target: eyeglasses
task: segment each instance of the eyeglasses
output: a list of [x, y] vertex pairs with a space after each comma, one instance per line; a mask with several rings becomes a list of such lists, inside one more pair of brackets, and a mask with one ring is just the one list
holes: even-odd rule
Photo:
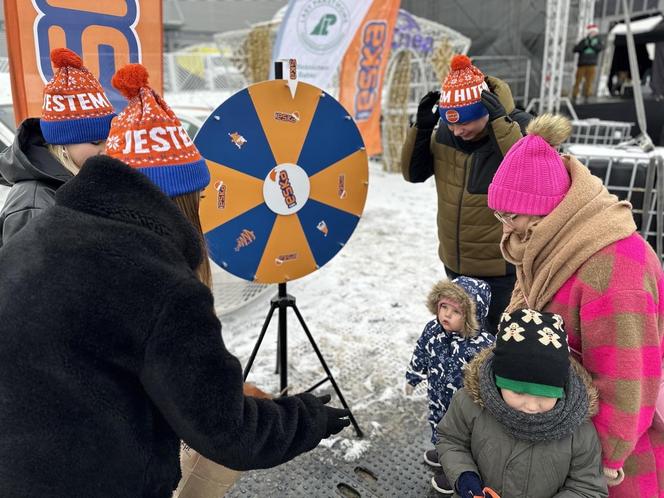
[[513, 226], [513, 225], [515, 218], [519, 216], [518, 214], [510, 213], [503, 213], [498, 211], [494, 211], [494, 215], [500, 222], [509, 226]]

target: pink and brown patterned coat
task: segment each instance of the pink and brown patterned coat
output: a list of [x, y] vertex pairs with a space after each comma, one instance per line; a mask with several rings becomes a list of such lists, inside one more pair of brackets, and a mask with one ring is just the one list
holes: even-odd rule
[[625, 479], [620, 485], [609, 488], [611, 498], [645, 498], [664, 497], [664, 434], [653, 429], [652, 422], [662, 371], [662, 341], [664, 334], [664, 275], [661, 264], [654, 252], [641, 236], [636, 233], [629, 237], [613, 243], [591, 256], [559, 290], [545, 309], [563, 316], [569, 336], [569, 343], [576, 357], [591, 374], [600, 394], [599, 412], [593, 420], [599, 435], [603, 452], [603, 465], [611, 469], [624, 468]]

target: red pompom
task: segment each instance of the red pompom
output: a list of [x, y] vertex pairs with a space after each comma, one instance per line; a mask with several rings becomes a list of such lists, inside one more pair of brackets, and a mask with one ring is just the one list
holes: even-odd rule
[[472, 61], [467, 55], [459, 54], [452, 57], [450, 66], [452, 70], [459, 70], [467, 68], [472, 66]]
[[65, 67], [73, 67], [79, 69], [83, 67], [83, 62], [81, 58], [73, 51], [67, 48], [58, 48], [51, 51], [50, 56], [53, 66], [57, 69]]
[[112, 85], [123, 95], [127, 98], [130, 99], [138, 95], [141, 88], [148, 86], [148, 81], [149, 75], [147, 70], [142, 64], [128, 64], [116, 72], [112, 79]]

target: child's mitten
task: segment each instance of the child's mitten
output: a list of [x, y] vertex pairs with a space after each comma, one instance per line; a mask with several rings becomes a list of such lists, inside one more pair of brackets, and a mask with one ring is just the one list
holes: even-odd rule
[[485, 496], [483, 489], [483, 485], [480, 476], [474, 472], [470, 471], [466, 471], [460, 475], [456, 482], [456, 487], [457, 491], [462, 498], [472, 498], [479, 497], [484, 498]]

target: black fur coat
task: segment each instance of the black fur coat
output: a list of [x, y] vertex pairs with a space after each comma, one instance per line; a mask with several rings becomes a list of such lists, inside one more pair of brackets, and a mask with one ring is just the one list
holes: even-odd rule
[[172, 201], [141, 174], [114, 159], [99, 155], [87, 162], [80, 174], [57, 191], [56, 206], [31, 222], [0, 250], [0, 497], [5, 498], [170, 497], [179, 480], [179, 439], [205, 456], [228, 467], [241, 470], [276, 466], [316, 446], [326, 430], [326, 413], [316, 397], [306, 394], [267, 401], [243, 396], [241, 362], [226, 350], [210, 292], [193, 273], [201, 258], [195, 231]]

